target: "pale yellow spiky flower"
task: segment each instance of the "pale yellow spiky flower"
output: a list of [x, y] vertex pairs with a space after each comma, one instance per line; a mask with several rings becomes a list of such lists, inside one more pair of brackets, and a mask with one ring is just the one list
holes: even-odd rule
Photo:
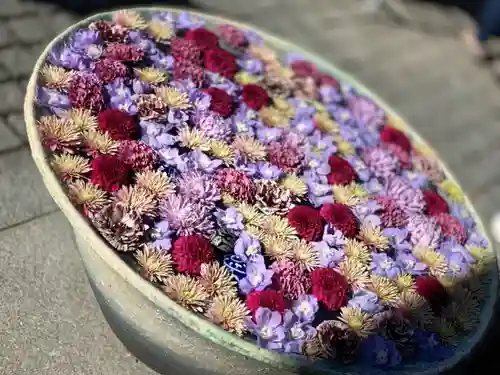
[[178, 140], [180, 141], [181, 145], [187, 148], [192, 149], [197, 149], [202, 151], [206, 151], [210, 150], [210, 141], [202, 132], [197, 129], [186, 127], [184, 127], [180, 132], [178, 136]]
[[337, 134], [339, 131], [339, 127], [337, 123], [330, 116], [328, 112], [319, 112], [314, 115], [313, 119], [316, 126], [319, 129], [324, 133], [331, 134]]
[[119, 142], [111, 138], [109, 134], [105, 133], [95, 130], [87, 130], [82, 133], [82, 138], [85, 145], [86, 149], [92, 152], [100, 154], [115, 155], [118, 151], [120, 146]]
[[336, 202], [344, 204], [351, 207], [358, 205], [366, 201], [368, 196], [368, 192], [360, 185], [354, 182], [350, 183], [352, 184], [346, 185], [333, 185], [332, 189], [334, 198]]
[[308, 188], [305, 182], [301, 179], [295, 174], [289, 173], [279, 180], [278, 182], [280, 186], [289, 191], [293, 195], [299, 198], [304, 197], [308, 192]]
[[157, 96], [160, 97], [167, 106], [171, 108], [175, 108], [183, 110], [191, 108], [191, 104], [187, 93], [179, 91], [177, 88], [168, 86], [160, 86], [155, 91]]
[[90, 110], [79, 108], [72, 108], [66, 112], [66, 115], [75, 130], [80, 133], [84, 133], [83, 132], [97, 129], [98, 123], [98, 119]]
[[250, 312], [244, 303], [240, 299], [227, 295], [221, 295], [216, 297], [215, 297], [212, 303], [208, 309], [205, 315], [210, 321], [217, 325], [222, 327], [226, 331], [234, 333], [239, 336], [243, 336], [247, 331], [245, 319], [250, 313]]
[[54, 155], [50, 163], [54, 171], [59, 178], [64, 181], [69, 181], [84, 178], [87, 173], [91, 171], [89, 160], [81, 156], [72, 154], [60, 154], [58, 155]]
[[83, 208], [92, 212], [96, 212], [100, 210], [106, 206], [109, 202], [109, 200], [106, 192], [102, 190], [97, 186], [85, 180], [80, 179], [75, 181], [68, 183], [67, 187], [68, 189], [68, 196], [74, 205], [83, 207]]
[[165, 172], [157, 171], [144, 171], [137, 174], [135, 178], [137, 186], [139, 186], [145, 189], [151, 193], [157, 200], [161, 200], [174, 193], [175, 191], [175, 185], [171, 181], [170, 177]]
[[318, 250], [310, 243], [302, 239], [297, 241], [292, 241], [293, 245], [293, 259], [307, 271], [311, 271], [316, 268], [320, 266], [320, 255]]
[[367, 288], [377, 295], [381, 302], [387, 305], [394, 305], [399, 299], [400, 293], [396, 285], [388, 278], [372, 274], [370, 277], [370, 281]]
[[343, 322], [354, 332], [361, 338], [365, 338], [371, 335], [375, 332], [378, 327], [377, 323], [369, 314], [362, 311], [361, 309], [353, 307], [342, 307], [340, 315], [339, 320]]
[[134, 68], [134, 71], [139, 79], [146, 82], [153, 84], [159, 84], [164, 82], [168, 79], [168, 74], [162, 70], [151, 67], [147, 67], [143, 68]]
[[141, 216], [147, 216], [152, 217], [156, 215], [158, 208], [158, 202], [153, 194], [152, 194], [146, 189], [138, 185], [127, 185], [129, 186], [124, 186], [114, 193], [112, 197], [113, 202], [121, 204], [129, 210], [136, 213]]
[[278, 262], [288, 260], [294, 258], [294, 242], [282, 237], [278, 237], [274, 236], [264, 235], [261, 240], [264, 247], [264, 253], [272, 259], [278, 261]]
[[67, 89], [73, 75], [73, 71], [68, 71], [61, 67], [53, 66], [55, 65], [45, 64], [40, 71], [41, 84], [49, 88], [57, 90], [63, 90]]
[[370, 280], [368, 269], [365, 264], [356, 259], [346, 257], [339, 265], [340, 271], [345, 278], [351, 286], [355, 289], [361, 289], [366, 287]]
[[220, 140], [211, 139], [209, 142], [209, 153], [213, 155], [214, 157], [223, 161], [229, 165], [233, 165], [235, 158], [235, 152], [232, 146]]
[[381, 228], [373, 224], [370, 221], [366, 220], [361, 223], [358, 235], [359, 237], [366, 245], [371, 246], [379, 250], [387, 250], [389, 247], [389, 238], [384, 235]]
[[236, 282], [233, 275], [231, 273], [224, 265], [220, 265], [217, 261], [209, 264], [202, 264], [200, 270], [200, 275], [198, 279], [199, 281], [211, 298], [219, 296], [236, 297], [237, 293]]
[[354, 259], [362, 263], [363, 264], [368, 265], [371, 261], [372, 257], [371, 252], [367, 246], [362, 242], [356, 239], [346, 238], [344, 245], [344, 252], [346, 257]]
[[119, 10], [113, 13], [113, 20], [118, 24], [125, 27], [135, 29], [143, 29], [147, 27], [147, 23], [143, 17], [137, 12], [130, 10]]
[[258, 227], [261, 227], [266, 216], [262, 214], [256, 206], [245, 203], [240, 204], [236, 205], [238, 211], [243, 217], [246, 224], [250, 225], [254, 225]]
[[174, 274], [173, 263], [170, 253], [169, 253], [164, 250], [148, 245], [144, 245], [143, 249], [139, 250], [134, 254], [135, 258], [142, 269], [141, 273], [144, 278], [151, 282], [161, 282]]
[[256, 139], [246, 135], [239, 135], [234, 138], [232, 145], [232, 148], [238, 151], [251, 162], [265, 161], [267, 155], [266, 148], [263, 144]]
[[175, 31], [171, 25], [165, 22], [158, 21], [156, 20], [152, 20], [147, 24], [147, 28], [150, 35], [158, 42], [163, 42], [168, 41], [175, 37]]
[[37, 122], [37, 126], [40, 133], [43, 144], [47, 147], [54, 151], [58, 150], [68, 152], [74, 152], [74, 149], [79, 147], [81, 143], [80, 135], [79, 134], [68, 120], [64, 118], [59, 118], [54, 115], [49, 116], [42, 116]]
[[297, 238], [297, 233], [295, 229], [289, 225], [288, 220], [279, 216], [275, 215], [269, 215], [264, 218], [261, 228], [264, 232], [268, 234], [273, 236], [280, 237], [288, 239], [293, 239]]
[[434, 276], [439, 277], [445, 275], [448, 269], [445, 257], [437, 252], [433, 249], [426, 247], [417, 247], [412, 250], [413, 255], [423, 263], [428, 266], [430, 273]]
[[189, 276], [182, 274], [179, 274], [170, 276], [163, 280], [164, 284], [163, 290], [168, 297], [182, 306], [187, 309], [195, 312], [202, 313], [207, 309], [210, 299], [208, 294], [199, 281]]

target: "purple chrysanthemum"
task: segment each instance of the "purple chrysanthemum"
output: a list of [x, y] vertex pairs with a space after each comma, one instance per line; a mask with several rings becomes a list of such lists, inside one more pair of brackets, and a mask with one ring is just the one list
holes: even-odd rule
[[435, 249], [438, 247], [441, 240], [441, 231], [435, 220], [431, 217], [424, 215], [414, 215], [410, 217], [408, 223], [407, 228], [410, 234], [410, 241], [413, 246], [429, 247]]
[[375, 176], [383, 178], [388, 178], [388, 177], [397, 173], [400, 167], [398, 159], [391, 153], [387, 150], [380, 147], [375, 147], [364, 152], [364, 160]]
[[199, 202], [205, 205], [211, 206], [220, 199], [220, 192], [212, 177], [208, 174], [204, 174], [198, 171], [188, 171], [183, 173], [178, 181], [179, 193], [191, 200]]
[[231, 123], [220, 116], [212, 112], [201, 112], [197, 117], [195, 121], [198, 127], [201, 131], [206, 137], [227, 142], [231, 141], [232, 134]]
[[409, 181], [399, 176], [393, 176], [387, 180], [385, 188], [387, 195], [391, 197], [397, 206], [408, 214], [419, 214], [425, 209], [425, 202], [422, 190], [413, 188]]

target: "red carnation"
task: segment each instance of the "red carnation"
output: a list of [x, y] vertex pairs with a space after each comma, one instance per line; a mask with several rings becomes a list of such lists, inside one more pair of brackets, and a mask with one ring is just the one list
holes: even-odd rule
[[401, 131], [387, 125], [385, 125], [380, 133], [380, 137], [383, 143], [391, 143], [396, 144], [402, 148], [402, 149], [408, 153], [410, 153], [412, 148], [411, 143], [406, 134]]
[[245, 103], [248, 107], [255, 110], [259, 110], [263, 107], [268, 105], [269, 101], [269, 97], [267, 91], [262, 87], [258, 85], [254, 84], [247, 84], [242, 87], [242, 96]]
[[235, 57], [230, 53], [220, 48], [217, 48], [206, 51], [204, 55], [204, 64], [206, 69], [212, 72], [218, 73], [222, 76], [229, 79], [233, 78], [237, 70], [237, 65]]
[[348, 161], [336, 155], [331, 155], [328, 160], [331, 170], [327, 177], [329, 184], [333, 184], [344, 185], [351, 183], [353, 181], [357, 180], [358, 176], [355, 170]]
[[131, 166], [120, 160], [117, 156], [109, 155], [100, 155], [91, 161], [91, 169], [90, 178], [91, 182], [106, 191], [111, 192], [117, 191], [123, 185], [125, 185], [131, 182], [132, 174]]
[[445, 199], [436, 192], [432, 190], [423, 190], [423, 196], [426, 204], [427, 210], [428, 215], [433, 216], [443, 213], [448, 213], [449, 209], [448, 204]]
[[336, 229], [340, 230], [346, 237], [353, 238], [357, 235], [358, 231], [358, 225], [356, 217], [349, 207], [345, 205], [338, 203], [326, 203], [321, 207], [320, 211], [320, 215], [332, 226]]
[[99, 114], [98, 119], [98, 126], [100, 130], [109, 134], [112, 139], [117, 140], [130, 140], [138, 138], [138, 129], [134, 117], [129, 115], [128, 114], [117, 109], [106, 109]]
[[427, 300], [435, 312], [437, 312], [444, 306], [445, 306], [448, 300], [448, 294], [446, 290], [442, 284], [435, 278], [431, 276], [418, 276], [415, 280], [416, 290], [418, 294], [419, 294]]
[[209, 109], [216, 113], [217, 113], [223, 117], [229, 117], [233, 112], [233, 100], [232, 96], [222, 89], [214, 87], [212, 87], [205, 90], [205, 93], [211, 96], [210, 108]]
[[291, 67], [297, 77], [309, 77], [314, 76], [317, 71], [317, 67], [316, 69], [315, 65], [308, 61], [304, 60], [296, 60], [291, 63]]
[[105, 106], [103, 94], [102, 80], [99, 79], [95, 73], [79, 72], [74, 74], [72, 79], [71, 79], [68, 91], [68, 97], [73, 107], [78, 108], [84, 108], [90, 110], [95, 113], [97, 113], [102, 110]]
[[94, 64], [94, 71], [96, 74], [103, 82], [108, 83], [120, 77], [126, 77], [128, 73], [128, 69], [122, 62], [110, 59], [111, 58], [106, 58], [99, 61]]
[[181, 236], [174, 241], [171, 252], [173, 261], [175, 262], [177, 270], [193, 276], [198, 276], [200, 273], [201, 265], [205, 263], [210, 263], [215, 260], [214, 252], [210, 242], [200, 235], [190, 235], [188, 236]]
[[312, 293], [329, 311], [335, 311], [346, 305], [348, 300], [349, 285], [345, 277], [336, 271], [330, 268], [317, 268], [311, 272]]
[[289, 224], [296, 230], [300, 237], [308, 241], [319, 241], [323, 233], [325, 222], [318, 211], [312, 207], [308, 206], [296, 206], [289, 211], [287, 217]]
[[106, 58], [108, 58], [112, 60], [116, 60], [128, 62], [136, 62], [142, 60], [144, 57], [144, 52], [136, 46], [132, 44], [114, 43], [116, 44], [111, 44], [107, 46], [105, 50], [105, 54]]
[[455, 238], [458, 243], [463, 244], [467, 241], [467, 233], [464, 227], [461, 223], [459, 219], [453, 216], [448, 213], [440, 213], [434, 216], [436, 223], [440, 226], [443, 236]]
[[89, 27], [91, 30], [95, 30], [99, 32], [101, 37], [105, 42], [112, 43], [117, 43], [126, 42], [128, 39], [129, 30], [125, 27], [121, 25], [115, 24], [108, 21], [100, 20], [92, 23]]
[[246, 301], [248, 307], [251, 312], [255, 313], [259, 307], [267, 308], [273, 311], [283, 313], [285, 309], [285, 301], [282, 293], [271, 289], [267, 289], [260, 291], [254, 291], [249, 294]]
[[340, 85], [337, 79], [326, 73], [320, 72], [319, 72], [314, 75], [318, 86], [321, 86], [325, 85], [330, 86], [336, 88], [338, 88]]
[[171, 41], [170, 52], [175, 60], [185, 60], [190, 62], [194, 64], [199, 64], [201, 61], [201, 50], [198, 46], [195, 41], [182, 38], [178, 38]]
[[218, 38], [216, 34], [204, 28], [200, 28], [196, 29], [193, 29], [186, 32], [185, 37], [187, 40], [191, 40], [195, 42], [202, 51], [218, 48]]

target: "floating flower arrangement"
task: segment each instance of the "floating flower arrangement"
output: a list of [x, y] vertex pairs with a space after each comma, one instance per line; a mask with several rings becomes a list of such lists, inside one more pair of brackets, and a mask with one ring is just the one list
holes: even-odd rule
[[366, 363], [385, 368], [423, 361], [438, 361], [453, 356], [455, 345], [477, 327], [492, 254], [465, 205], [461, 189], [443, 173], [435, 156], [371, 99], [293, 52], [281, 59], [256, 33], [227, 24], [211, 26], [187, 13], [140, 14], [133, 11], [117, 11], [111, 19], [98, 20], [73, 31], [69, 38], [52, 50], [40, 72], [37, 90], [38, 128], [55, 174], [59, 177], [72, 202], [116, 251], [132, 260], [142, 276], [163, 291], [168, 298], [230, 332], [255, 341], [259, 347], [314, 359]]

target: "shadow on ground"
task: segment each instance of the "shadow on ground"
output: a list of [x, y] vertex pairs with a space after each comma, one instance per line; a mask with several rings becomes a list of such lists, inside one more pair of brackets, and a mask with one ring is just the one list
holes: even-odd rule
[[472, 18], [477, 19], [477, 17], [484, 1], [485, 0], [418, 0], [425, 3], [434, 3], [458, 8], [464, 11], [472, 17]]
[[188, 0], [142, 0], [36, 0], [37, 2], [48, 3], [55, 5], [65, 10], [76, 14], [82, 17], [86, 17], [99, 12], [113, 10], [111, 9], [124, 8], [138, 6], [152, 6], [156, 5], [161, 6], [175, 6], [191, 8], [199, 8], [194, 4], [193, 4]]

